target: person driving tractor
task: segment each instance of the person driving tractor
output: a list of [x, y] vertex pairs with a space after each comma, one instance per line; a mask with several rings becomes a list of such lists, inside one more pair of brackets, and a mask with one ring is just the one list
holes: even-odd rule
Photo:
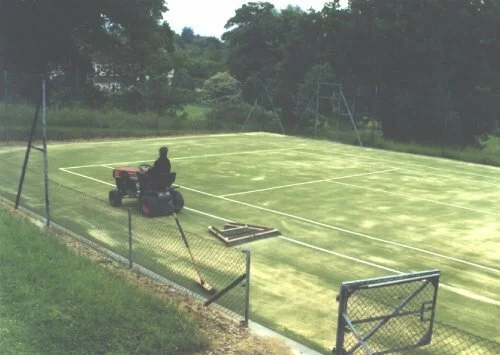
[[171, 164], [170, 161], [167, 156], [168, 152], [168, 148], [164, 146], [159, 149], [159, 156], [152, 167], [150, 168], [148, 172], [151, 176], [155, 176], [157, 177], [164, 174], [170, 173], [171, 168]]

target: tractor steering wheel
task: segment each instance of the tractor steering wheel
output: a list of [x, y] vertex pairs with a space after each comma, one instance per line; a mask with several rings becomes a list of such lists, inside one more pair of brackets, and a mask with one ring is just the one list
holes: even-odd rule
[[148, 171], [152, 166], [148, 164], [141, 164], [140, 166], [139, 164], [139, 168], [138, 166], [140, 172], [144, 173], [148, 172]]

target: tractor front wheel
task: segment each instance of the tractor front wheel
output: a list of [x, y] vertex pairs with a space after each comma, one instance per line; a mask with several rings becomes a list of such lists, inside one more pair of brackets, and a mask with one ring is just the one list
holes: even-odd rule
[[111, 206], [116, 207], [120, 207], [122, 203], [122, 196], [119, 190], [111, 190], [109, 193], [109, 202]]

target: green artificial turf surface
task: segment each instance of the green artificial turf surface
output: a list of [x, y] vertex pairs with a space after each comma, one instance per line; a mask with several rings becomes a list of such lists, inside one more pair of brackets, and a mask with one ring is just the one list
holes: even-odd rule
[[[206, 232], [209, 224], [222, 229], [225, 219], [277, 228], [283, 235], [238, 246], [252, 251], [251, 288], [251, 318], [322, 350], [330, 349], [334, 345], [337, 313], [335, 298], [341, 282], [366, 278], [434, 269], [442, 271], [437, 310], [437, 319], [481, 336], [500, 341], [496, 325], [500, 315], [500, 207], [500, 168], [428, 157], [350, 146], [323, 141], [260, 133], [238, 134], [49, 144], [49, 178], [54, 181], [53, 218], [71, 220], [78, 232], [84, 232], [123, 253], [127, 248], [125, 207], [136, 209], [136, 201], [125, 201], [121, 211], [101, 206], [97, 212], [90, 202], [69, 201], [57, 196], [58, 184], [77, 190], [89, 198], [105, 201], [113, 185], [112, 168], [153, 162], [160, 146], [167, 145], [178, 184], [186, 202], [185, 209], [178, 215], [185, 229], [208, 239], [215, 239]], [[40, 153], [32, 154], [26, 184], [32, 188], [23, 203], [43, 214], [43, 166]], [[24, 147], [0, 150], [0, 159], [14, 167], [0, 190], [1, 194], [11, 199], [15, 196]], [[175, 255], [177, 249], [161, 250], [161, 237], [156, 243], [151, 236], [141, 247], [150, 250], [157, 263], [171, 264], [166, 255]], [[175, 225], [170, 216], [147, 220], [139, 216], [146, 230], [160, 224]], [[118, 226], [105, 228], [110, 215], [121, 213], [123, 222], [114, 222]], [[204, 269], [217, 273], [217, 266], [202, 258], [198, 261]], [[121, 227], [125, 237], [115, 235]], [[178, 256], [186, 260], [189, 256], [184, 252]]]

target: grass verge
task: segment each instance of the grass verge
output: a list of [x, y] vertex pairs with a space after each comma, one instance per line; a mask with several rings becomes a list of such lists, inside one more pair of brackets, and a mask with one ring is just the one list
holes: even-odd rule
[[197, 328], [194, 320], [189, 318], [174, 304], [157, 298], [128, 284], [120, 277], [81, 256], [77, 256], [58, 240], [17, 216], [10, 214], [5, 207], [0, 207], [0, 310], [0, 352], [10, 353], [25, 352], [58, 353], [116, 353], [186, 353], [200, 351], [208, 345], [204, 334]]

